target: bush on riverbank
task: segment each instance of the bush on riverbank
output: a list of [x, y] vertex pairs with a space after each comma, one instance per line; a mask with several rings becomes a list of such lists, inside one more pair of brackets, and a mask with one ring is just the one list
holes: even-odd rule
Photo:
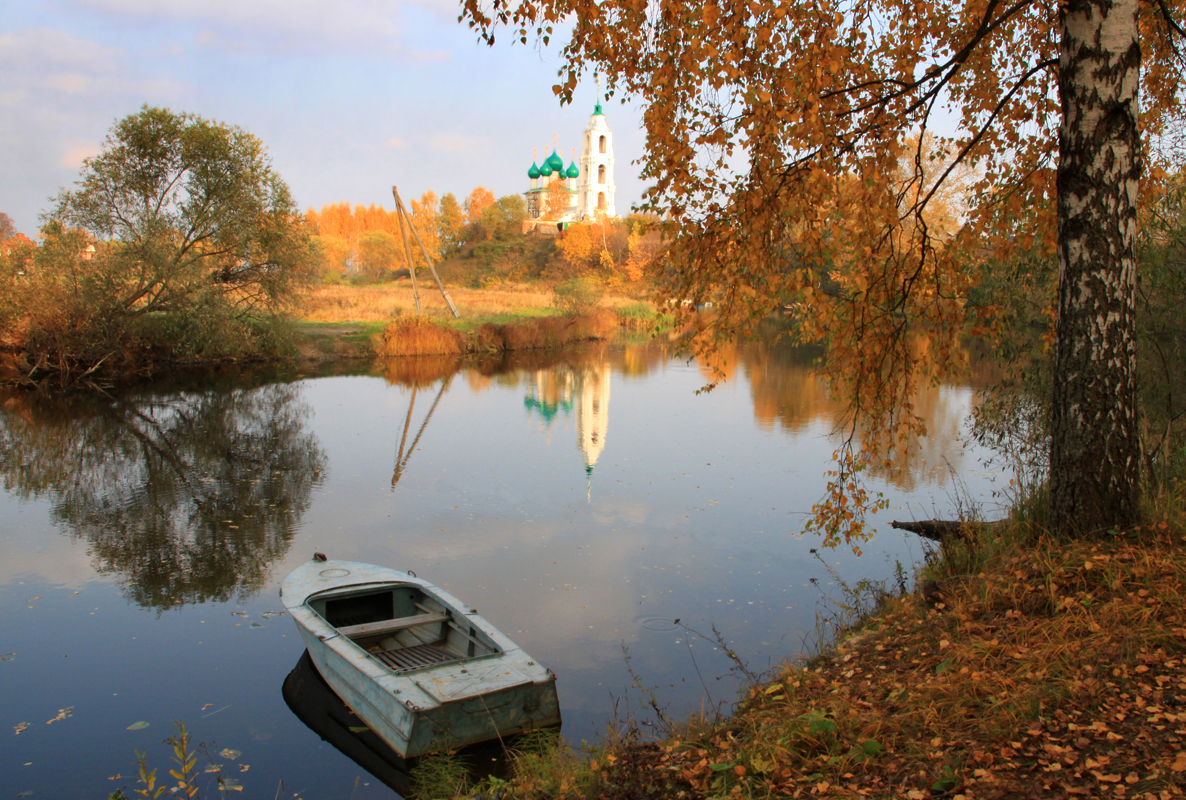
[[467, 350], [465, 337], [456, 329], [433, 322], [424, 317], [411, 317], [388, 324], [377, 339], [375, 345], [376, 355], [388, 357], [459, 354]]

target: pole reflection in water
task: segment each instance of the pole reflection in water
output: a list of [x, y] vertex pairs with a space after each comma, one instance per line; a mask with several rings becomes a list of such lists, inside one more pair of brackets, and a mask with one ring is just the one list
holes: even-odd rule
[[450, 373], [442, 382], [439, 390], [432, 404], [412, 441], [408, 444], [408, 436], [412, 421], [416, 398], [420, 386], [418, 382], [413, 384], [412, 391], [396, 458], [391, 481], [392, 489], [396, 486], [413, 453], [417, 448], [428, 424], [456, 373]]

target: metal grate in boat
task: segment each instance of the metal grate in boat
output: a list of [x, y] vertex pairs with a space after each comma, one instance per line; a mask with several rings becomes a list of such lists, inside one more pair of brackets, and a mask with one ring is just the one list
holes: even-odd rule
[[462, 657], [431, 644], [423, 644], [410, 647], [375, 652], [371, 654], [395, 672], [402, 672], [422, 667], [461, 659]]

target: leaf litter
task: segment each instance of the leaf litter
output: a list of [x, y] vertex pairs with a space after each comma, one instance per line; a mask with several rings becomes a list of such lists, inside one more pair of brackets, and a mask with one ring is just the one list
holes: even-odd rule
[[[845, 798], [1000, 800], [1007, 798], [1132, 798], [1164, 800], [1186, 796], [1186, 538], [1162, 525], [1106, 540], [1068, 541], [1042, 537], [1012, 544], [997, 538], [948, 545], [919, 580], [938, 578], [938, 589], [896, 597], [883, 595], [879, 609], [846, 632], [839, 644], [805, 663], [781, 667], [770, 682], [750, 687], [731, 716], [672, 727], [663, 741], [644, 741], [633, 723], [611, 736], [590, 764], [580, 795], [619, 800], [630, 797]], [[534, 792], [548, 782], [528, 774], [514, 779], [517, 797], [574, 797], [574, 792]]]

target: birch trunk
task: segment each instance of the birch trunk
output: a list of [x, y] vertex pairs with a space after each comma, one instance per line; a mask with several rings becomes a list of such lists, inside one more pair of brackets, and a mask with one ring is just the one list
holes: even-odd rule
[[1138, 121], [1138, 79], [1141, 55], [1137, 37], [1137, 0], [1070, 0], [1062, 5], [1059, 91], [1063, 111], [1058, 170], [1059, 265], [1050, 474], [1052, 526], [1081, 536], [1137, 521], [1140, 490], [1140, 441], [1138, 432], [1135, 375], [1136, 203], [1141, 166]]

